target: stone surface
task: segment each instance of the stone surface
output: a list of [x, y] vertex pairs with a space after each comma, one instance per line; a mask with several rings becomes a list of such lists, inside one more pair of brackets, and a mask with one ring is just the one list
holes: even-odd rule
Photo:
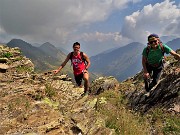
[[107, 90], [117, 90], [119, 87], [119, 83], [116, 78], [115, 78], [111, 76], [107, 77], [101, 77], [93, 81], [91, 86], [90, 89], [93, 94], [97, 95]]
[[21, 56], [19, 48], [10, 48], [6, 46], [0, 45], [0, 57], [3, 57], [2, 53], [4, 52], [13, 54], [13, 57], [8, 58], [6, 65], [8, 66], [6, 72], [0, 72], [0, 134], [19, 135], [62, 135], [115, 135], [115, 129], [106, 128], [106, 117], [97, 113], [97, 104], [106, 105], [108, 101], [104, 96], [98, 98], [98, 95], [106, 91], [117, 91], [123, 93], [128, 100], [128, 104], [131, 109], [139, 111], [140, 109], [143, 113], [155, 108], [161, 107], [169, 111], [179, 112], [179, 101], [180, 71], [179, 69], [180, 63], [176, 61], [172, 62], [168, 65], [163, 73], [162, 78], [158, 85], [150, 93], [149, 97], [145, 96], [143, 88], [142, 75], [142, 71], [135, 76], [126, 80], [126, 81], [120, 83], [113, 77], [101, 77], [95, 80], [91, 84], [90, 89], [92, 92], [90, 96], [81, 96], [85, 88], [79, 88], [74, 85], [70, 78], [66, 75], [54, 76], [52, 72], [42, 73], [34, 73], [34, 65], [29, 58]]
[[[148, 93], [145, 92], [144, 88], [139, 90], [138, 88], [134, 88], [134, 91], [129, 91], [126, 93], [128, 100], [129, 98], [129, 103], [130, 107], [134, 110], [143, 112], [143, 113], [155, 108], [163, 108], [166, 110], [172, 110], [176, 112], [180, 111], [179, 110], [178, 107], [180, 104], [180, 98], [179, 94], [180, 90], [180, 69], [179, 71], [180, 62], [178, 61], [173, 61], [175, 62], [171, 62], [168, 66], [166, 66], [162, 73], [161, 78], [158, 84]], [[139, 73], [139, 75], [142, 75], [142, 73]], [[132, 80], [134, 79], [133, 77]]]
[[81, 95], [84, 91], [84, 88], [78, 88], [72, 83], [70, 78], [66, 75], [55, 76], [50, 72], [39, 74], [33, 72], [34, 70], [34, 64], [27, 58], [20, 55], [18, 48], [10, 48], [6, 46], [0, 46], [0, 52], [7, 52], [12, 53], [14, 57], [9, 58], [6, 66], [1, 64], [0, 67], [7, 70], [6, 72], [0, 73], [0, 134], [15, 134], [22, 135], [20, 134], [31, 135], [47, 134], [50, 135], [62, 135], [87, 134], [92, 135], [101, 133], [104, 134], [108, 133], [109, 134], [113, 133], [113, 131], [105, 127], [104, 120], [99, 116], [94, 115], [95, 113], [94, 107], [98, 99], [93, 99], [89, 100], [89, 96], [81, 97]]

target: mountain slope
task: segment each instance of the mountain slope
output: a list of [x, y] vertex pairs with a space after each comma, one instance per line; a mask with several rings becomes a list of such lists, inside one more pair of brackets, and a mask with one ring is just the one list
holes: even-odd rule
[[[35, 65], [35, 69], [40, 71], [51, 70], [49, 69], [54, 69], [54, 66], [59, 66], [64, 58], [66, 57], [64, 53], [61, 53], [57, 48], [56, 50], [54, 46], [49, 44], [45, 44], [38, 48], [39, 47], [35, 47], [28, 43], [20, 39], [12, 39], [11, 41], [6, 44], [10, 47], [19, 47], [21, 50], [23, 55], [31, 59]], [[53, 53], [56, 54], [58, 55], [53, 55]]]
[[27, 57], [34, 59], [37, 58], [37, 54], [39, 58], [41, 58], [46, 54], [44, 53], [39, 49], [36, 47], [35, 47], [28, 43], [20, 39], [12, 39], [11, 41], [6, 44], [10, 47], [17, 47], [21, 48], [22, 54], [26, 56]]
[[180, 38], [175, 38], [177, 39], [173, 39], [173, 40], [166, 43], [169, 47], [170, 47], [175, 51], [180, 48], [180, 44], [179, 46], [180, 42]]
[[59, 60], [62, 61], [66, 58], [66, 56], [62, 51], [58, 49], [54, 46], [48, 42], [47, 42], [43, 44], [38, 48], [41, 50], [45, 53], [47, 53], [45, 54], [51, 57]]
[[[32, 45], [20, 39], [12, 39], [11, 41], [6, 44], [10, 47], [19, 47], [21, 50], [23, 55], [31, 59], [35, 66], [35, 70], [41, 72], [52, 70], [58, 68], [63, 61], [65, 60], [66, 56], [62, 51], [58, 49], [53, 45], [47, 42], [43, 44], [39, 47], [32, 46]], [[65, 67], [61, 70], [60, 74], [67, 74], [72, 78], [74, 78], [72, 67], [70, 63], [71, 62], [68, 62]], [[90, 73], [90, 80], [91, 80], [96, 77], [96, 75]]]
[[94, 56], [90, 58], [91, 60], [92, 65], [91, 66], [91, 71], [97, 73], [105, 75], [110, 75], [114, 76], [119, 80], [123, 80], [133, 75], [141, 70], [141, 55], [142, 51], [145, 46], [142, 44], [137, 42], [133, 42], [123, 47], [118, 48], [108, 53], [105, 53]]

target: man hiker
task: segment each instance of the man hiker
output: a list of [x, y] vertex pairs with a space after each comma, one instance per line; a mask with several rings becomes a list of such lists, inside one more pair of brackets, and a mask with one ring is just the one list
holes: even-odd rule
[[[173, 55], [176, 59], [180, 60], [180, 55], [178, 54], [165, 44], [163, 44], [160, 40], [158, 35], [156, 34], [152, 34], [148, 36], [148, 46], [144, 48], [142, 55], [142, 62], [144, 74], [145, 91], [146, 90], [148, 92], [157, 84], [161, 74], [163, 67], [163, 63], [164, 53], [169, 54], [169, 53]], [[152, 79], [152, 82], [148, 81], [151, 79]]]
[[90, 65], [90, 61], [88, 57], [85, 53], [81, 52], [80, 51], [80, 43], [76, 42], [73, 45], [73, 49], [74, 51], [69, 53], [66, 58], [65, 60], [57, 70], [53, 70], [53, 71], [56, 75], [66, 64], [70, 59], [73, 66], [74, 76], [76, 82], [79, 87], [82, 87], [81, 82], [82, 84], [82, 78], [84, 81], [84, 91], [83, 95], [88, 95], [89, 91], [89, 76], [88, 69]]

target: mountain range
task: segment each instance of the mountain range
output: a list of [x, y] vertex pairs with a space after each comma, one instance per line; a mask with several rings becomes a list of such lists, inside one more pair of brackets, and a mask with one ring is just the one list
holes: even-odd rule
[[180, 38], [175, 38], [177, 39], [173, 39], [173, 40], [166, 43], [169, 47], [175, 51], [180, 48]]
[[123, 80], [127, 78], [129, 76], [138, 72], [141, 68], [141, 64], [139, 61], [141, 58], [141, 53], [144, 47], [146, 47], [142, 44], [137, 42], [134, 42], [122, 47], [121, 47], [109, 52], [100, 54], [95, 56], [91, 57], [91, 71], [93, 72], [102, 74], [107, 76], [111, 75], [116, 77], [117, 79], [122, 81]]
[[[111, 49], [110, 49], [99, 54], [91, 57], [90, 56], [91, 64], [90, 70], [91, 74], [91, 78], [95, 78], [96, 76], [101, 75], [109, 76], [111, 75], [115, 77], [120, 81], [122, 81], [134, 75], [138, 72], [142, 70], [141, 58], [142, 50], [146, 46], [142, 44], [137, 42], [133, 42], [123, 47], [122, 47]], [[22, 54], [31, 59], [35, 65], [36, 72], [37, 71], [45, 71], [55, 69], [63, 62], [66, 57], [66, 54], [58, 48], [48, 42], [36, 47], [20, 39], [12, 39], [11, 41], [6, 44], [10, 47], [18, 47], [22, 50]], [[179, 48], [180, 38], [176, 38], [171, 41], [167, 42], [166, 44], [174, 50], [178, 49]], [[73, 77], [72, 70], [69, 62], [66, 67], [67, 68], [63, 68], [63, 73], [66, 73]]]
[[[145, 45], [142, 44], [137, 42], [134, 42], [122, 47], [108, 50], [95, 56], [93, 56], [90, 58], [91, 62], [91, 66], [90, 71], [95, 73], [98, 74], [107, 76], [111, 75], [116, 77], [119, 81], [122, 81], [128, 78], [129, 77], [134, 76], [136, 73], [141, 71], [142, 69], [141, 58], [142, 60], [142, 52], [145, 46]], [[166, 44], [174, 50], [180, 49], [179, 48], [180, 38], [177, 38], [170, 41], [164, 44]]]
[[[12, 47], [19, 47], [21, 50], [23, 55], [24, 55], [32, 60], [35, 65], [35, 70], [38, 71], [45, 71], [53, 69], [61, 64], [66, 57], [66, 55], [64, 53], [48, 42], [45, 43], [38, 47], [32, 46], [31, 44], [24, 41], [20, 39], [12, 39], [11, 41], [7, 43], [7, 46]], [[68, 73], [72, 74], [72, 71], [70, 71], [70, 66], [68, 68]], [[71, 64], [67, 64], [69, 65]]]

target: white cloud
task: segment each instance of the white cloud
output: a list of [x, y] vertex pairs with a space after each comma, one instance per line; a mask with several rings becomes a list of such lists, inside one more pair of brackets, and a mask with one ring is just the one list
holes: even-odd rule
[[[96, 40], [100, 42], [104, 42], [108, 40], [116, 38], [115, 37], [116, 33], [106, 33], [96, 32], [94, 33], [83, 33], [80, 38], [81, 39], [83, 39], [85, 41], [91, 41]], [[118, 36], [119, 38], [121, 37], [119, 36]]]
[[114, 7], [119, 8], [126, 8], [127, 7], [127, 3], [130, 2], [132, 2], [132, 0], [115, 0], [113, 1]]
[[70, 34], [80, 27], [90, 24], [95, 22], [102, 21], [108, 18], [112, 11], [124, 7], [131, 0], [125, 1], [127, 0], [121, 0], [121, 2], [118, 0], [91, 0], [89, 1], [81, 0], [27, 0], [0, 0], [0, 26], [4, 29], [7, 34], [19, 35], [21, 37], [25, 37], [30, 40], [39, 41], [45, 41], [49, 40], [59, 42], [64, 42], [69, 39], [69, 34]]
[[13, 37], [10, 35], [7, 36], [6, 33], [2, 27], [0, 27], [0, 43], [6, 43], [4, 41], [8, 40], [8, 39]]
[[[126, 8], [129, 3], [134, 3], [134, 6], [138, 6], [136, 2], [144, 2], [141, 0], [74, 0], [0, 0], [0, 41], [9, 41], [12, 37], [21, 38], [29, 42], [38, 42], [42, 43], [47, 41], [57, 45], [58, 44], [68, 44], [71, 48], [71, 44], [75, 41], [79, 41], [89, 45], [92, 49], [92, 55], [94, 52], [94, 47], [97, 48], [96, 51], [108, 49], [111, 47], [120, 46], [124, 45], [132, 41], [136, 41], [144, 43], [148, 34], [152, 33], [156, 33], [160, 35], [180, 35], [180, 7], [175, 5], [173, 1], [166, 0], [161, 3], [157, 3], [154, 5], [149, 5], [145, 6], [142, 10], [137, 11], [126, 17], [124, 21], [124, 25], [121, 32], [111, 32], [110, 27], [107, 31], [105, 27], [100, 28], [91, 30], [91, 26], [97, 22], [105, 22], [111, 14], [116, 15], [115, 11], [119, 11], [118, 15], [121, 14], [120, 10]], [[121, 24], [118, 25], [121, 27]], [[113, 45], [111, 46], [111, 42]], [[107, 32], [100, 32], [105, 31]]]
[[3, 34], [5, 32], [0, 26], [0, 34]]
[[137, 3], [143, 1], [141, 0], [132, 0], [133, 3]]
[[130, 42], [130, 40], [128, 38], [124, 37], [119, 33], [121, 32], [116, 32], [112, 33], [112, 32], [107, 33], [97, 32], [97, 31], [93, 33], [83, 33], [79, 35], [76, 36], [76, 38], [75, 36], [73, 40], [77, 40], [78, 42], [80, 40], [84, 42], [89, 42], [96, 41], [100, 43], [110, 42], [117, 45], [118, 46], [122, 46]]
[[131, 15], [126, 17], [124, 22], [124, 26], [122, 29], [122, 34], [135, 41], [142, 41], [143, 43], [146, 42], [146, 38], [148, 34], [152, 33], [156, 33], [160, 35], [158, 36], [165, 35], [173, 35], [180, 36], [180, 31], [179, 33], [180, 25], [180, 9], [175, 5], [173, 1], [165, 0], [165, 1], [161, 3], [156, 3], [153, 7], [151, 4], [144, 7], [141, 11], [137, 11], [135, 12]]

